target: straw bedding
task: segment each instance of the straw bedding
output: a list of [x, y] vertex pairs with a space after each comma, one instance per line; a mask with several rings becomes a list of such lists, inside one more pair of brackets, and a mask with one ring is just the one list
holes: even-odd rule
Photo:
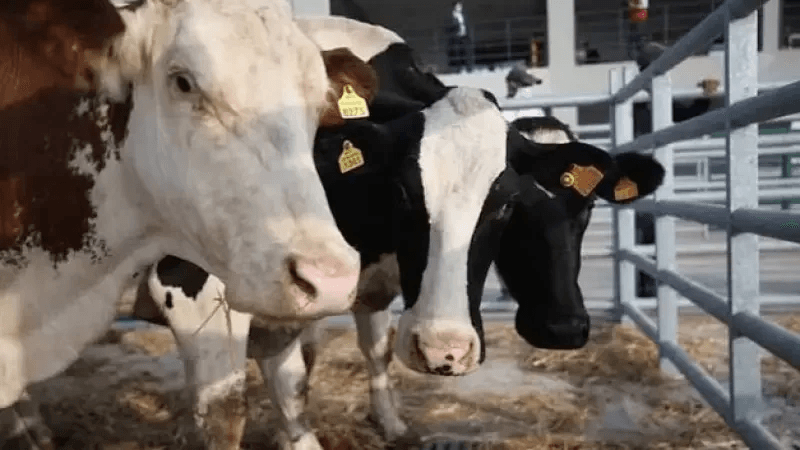
[[[487, 328], [488, 356], [485, 365], [471, 376], [444, 378], [415, 374], [394, 362], [390, 373], [403, 401], [403, 414], [417, 434], [395, 444], [395, 448], [420, 448], [422, 443], [447, 439], [468, 440], [485, 449], [735, 449], [747, 447], [683, 380], [669, 378], [658, 371], [656, 347], [632, 327], [600, 325], [593, 329], [590, 344], [578, 351], [547, 351], [530, 348], [515, 335], [511, 325], [489, 324]], [[89, 349], [65, 374], [31, 388], [32, 394], [44, 401], [43, 413], [60, 448], [126, 450], [191, 448], [184, 439], [189, 416], [181, 387], [184, 372], [168, 330], [158, 328], [125, 332], [114, 331]], [[367, 420], [368, 406], [366, 368], [351, 330], [327, 329], [313, 375], [307, 413], [325, 449], [390, 449]], [[715, 376], [726, 378], [726, 330], [709, 318], [681, 318], [680, 344]], [[242, 449], [278, 449], [278, 421], [254, 362], [249, 362], [249, 420]], [[797, 408], [800, 397], [800, 373], [769, 355], [762, 361], [766, 394], [781, 400], [784, 408]], [[769, 425], [788, 440], [800, 427], [780, 422], [782, 417], [800, 415], [785, 409]], [[795, 332], [800, 331], [800, 315], [784, 316], [778, 322]]]

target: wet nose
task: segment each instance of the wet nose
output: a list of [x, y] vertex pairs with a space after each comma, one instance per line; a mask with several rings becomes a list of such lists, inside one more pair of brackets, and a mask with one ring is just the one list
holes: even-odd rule
[[588, 341], [590, 326], [590, 320], [588, 316], [569, 316], [555, 319], [548, 322], [546, 327], [552, 338], [552, 349], [575, 349], [583, 347]]
[[476, 369], [478, 365], [478, 352], [479, 344], [478, 339], [473, 330], [432, 330], [413, 333], [411, 337], [414, 358], [418, 360], [416, 364], [426, 372], [438, 375], [448, 376], [463, 375]]
[[359, 275], [359, 268], [349, 266], [333, 258], [310, 258], [299, 255], [295, 255], [287, 259], [287, 266], [290, 283], [290, 292], [295, 309], [300, 317], [328, 314], [338, 314], [346, 312], [354, 302]]

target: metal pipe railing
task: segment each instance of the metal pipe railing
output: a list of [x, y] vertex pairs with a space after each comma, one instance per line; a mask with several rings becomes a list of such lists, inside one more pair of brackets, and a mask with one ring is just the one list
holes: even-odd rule
[[[611, 73], [610, 94], [612, 101], [612, 152], [654, 150], [654, 156], [668, 168], [664, 182], [669, 188], [657, 190], [655, 200], [639, 201], [627, 207], [614, 207], [615, 305], [659, 345], [661, 368], [680, 371], [750, 447], [781, 449], [781, 443], [758, 420], [762, 405], [759, 345], [800, 370], [800, 337], [760, 318], [759, 271], [759, 235], [800, 243], [800, 213], [758, 210], [759, 200], [778, 191], [797, 191], [790, 180], [759, 180], [758, 122], [800, 112], [800, 82], [796, 82], [757, 97], [757, 8], [761, 2], [753, 0], [728, 0], [665, 52], [642, 73], [624, 86], [618, 70]], [[668, 121], [672, 98], [668, 76], [662, 75], [723, 31], [725, 35], [725, 107], [671, 126]], [[727, 231], [728, 289], [725, 297], [673, 271], [675, 230], [667, 225], [676, 217], [719, 226]], [[671, 296], [674, 290], [729, 326], [729, 392], [707, 374], [676, 344], [677, 304]], [[683, 184], [688, 188], [726, 188], [722, 191], [680, 193], [681, 200], [701, 196], [719, 196], [725, 206], [699, 204], [667, 198], [662, 192], [673, 192], [676, 187], [673, 172], [675, 142], [716, 132], [725, 131], [726, 180], [722, 183], [710, 182]], [[630, 110], [631, 97], [646, 87], [654, 93], [652, 109], [654, 132], [634, 140], [630, 139], [630, 121], [624, 117]], [[653, 212], [657, 217], [656, 224], [662, 223], [662, 233], [656, 233], [656, 261], [649, 260], [632, 242], [634, 209]], [[633, 304], [633, 271], [636, 267], [659, 281], [656, 325]], [[795, 136], [782, 136], [774, 140], [785, 146]]]

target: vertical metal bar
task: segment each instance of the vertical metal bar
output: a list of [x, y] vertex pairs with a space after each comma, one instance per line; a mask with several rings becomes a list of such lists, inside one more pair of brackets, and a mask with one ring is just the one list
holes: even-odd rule
[[[744, 18], [728, 22], [726, 29], [725, 64], [726, 88], [726, 107], [744, 99], [757, 95], [758, 62], [757, 57], [757, 15], [755, 11]], [[756, 208], [758, 204], [758, 124], [752, 124], [732, 131], [728, 122], [728, 134], [726, 138], [727, 168], [727, 206], [730, 213], [742, 208]], [[747, 418], [757, 419], [762, 407], [760, 348], [732, 327], [729, 331], [731, 420], [735, 423]], [[759, 316], [759, 259], [758, 236], [751, 233], [740, 233], [732, 225], [728, 234], [728, 271], [729, 303], [731, 316], [743, 311]]]
[[506, 18], [505, 23], [505, 29], [506, 51], [506, 61], [509, 62], [511, 61], [511, 31], [510, 20]]
[[[659, 282], [657, 292], [658, 301], [657, 305], [658, 333], [661, 369], [670, 374], [676, 375], [681, 374], [677, 368], [662, 352], [664, 342], [677, 344], [678, 313], [676, 292], [667, 284]], [[656, 216], [655, 223], [656, 265], [659, 270], [665, 270], [674, 271], [676, 266], [675, 237], [675, 218], [670, 216]], [[652, 129], [655, 131], [672, 125], [672, 88], [669, 73], [652, 78]], [[654, 157], [665, 167], [665, 175], [663, 183], [655, 193], [655, 201], [668, 200], [674, 195], [674, 154], [672, 145], [667, 145], [654, 150]]]
[[[623, 313], [622, 303], [633, 303], [635, 295], [635, 276], [633, 264], [620, 258], [620, 251], [634, 249], [634, 211], [630, 208], [623, 208], [614, 206], [612, 217], [614, 236], [614, 277], [615, 285], [614, 308], [612, 312], [612, 321], [621, 322]], [[632, 101], [630, 99], [620, 103], [612, 103], [610, 107], [610, 114], [612, 122], [612, 149], [633, 139]], [[633, 78], [633, 71], [628, 67], [621, 69], [610, 70], [609, 86], [612, 97], [622, 86]]]
[[669, 42], [669, 5], [665, 5], [663, 6], [664, 10], [664, 30], [663, 43], [666, 45], [670, 45]]
[[[785, 154], [781, 156], [781, 178], [790, 178], [792, 170], [791, 161], [791, 155]], [[791, 202], [787, 199], [781, 199], [781, 209], [786, 210], [790, 209]]]

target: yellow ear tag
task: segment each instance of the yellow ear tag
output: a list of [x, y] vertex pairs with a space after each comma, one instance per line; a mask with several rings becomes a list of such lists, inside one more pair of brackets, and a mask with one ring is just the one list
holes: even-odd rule
[[343, 142], [343, 150], [338, 159], [339, 168], [341, 173], [346, 173], [364, 165], [365, 162], [362, 153], [358, 148], [354, 147], [348, 139]]
[[369, 117], [369, 112], [367, 102], [356, 93], [351, 84], [346, 84], [343, 89], [343, 93], [341, 97], [338, 101], [339, 110], [342, 118], [347, 119], [356, 119]]
[[603, 178], [603, 173], [594, 166], [581, 166], [576, 164], [572, 164], [567, 172], [563, 173], [560, 179], [562, 186], [567, 187], [571, 187], [584, 197], [588, 197]]
[[632, 199], [638, 197], [638, 187], [636, 183], [627, 177], [622, 177], [617, 183], [614, 190], [614, 197], [616, 201], [623, 201]]

